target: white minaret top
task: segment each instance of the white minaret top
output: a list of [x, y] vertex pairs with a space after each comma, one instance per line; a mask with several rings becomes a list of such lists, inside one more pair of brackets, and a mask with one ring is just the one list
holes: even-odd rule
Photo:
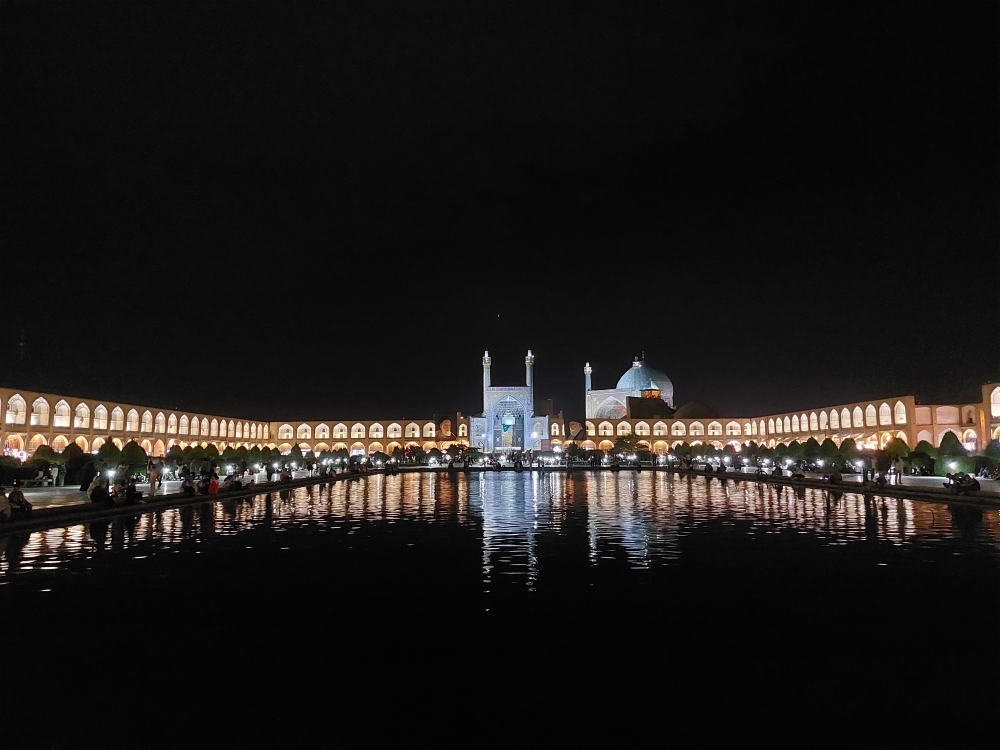
[[487, 390], [490, 386], [491, 381], [490, 374], [491, 358], [486, 350], [482, 359], [483, 369], [483, 412], [484, 416], [488, 416], [488, 405]]
[[593, 370], [588, 361], [584, 367], [583, 371], [585, 375], [585, 389], [588, 393], [592, 389], [591, 382], [591, 377]]
[[528, 407], [532, 416], [534, 416], [533, 411], [534, 403], [533, 380], [533, 370], [534, 356], [529, 348], [525, 359], [526, 369], [526, 384], [529, 389], [529, 402]]

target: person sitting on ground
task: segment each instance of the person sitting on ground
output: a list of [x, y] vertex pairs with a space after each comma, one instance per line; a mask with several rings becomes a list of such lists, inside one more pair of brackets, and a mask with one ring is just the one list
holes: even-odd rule
[[716, 473], [725, 473], [726, 471], [726, 467], [724, 463], [720, 463], [715, 469]]
[[94, 489], [100, 484], [101, 480], [100, 474], [96, 473], [92, 479], [86, 491], [88, 498], [90, 498], [92, 494]]
[[949, 473], [946, 475], [949, 479], [949, 483], [945, 483], [944, 486], [957, 494], [961, 494], [981, 489], [978, 480], [964, 472], [959, 472], [953, 475]]
[[800, 464], [791, 470], [791, 479], [805, 479], [805, 474]]
[[5, 521], [9, 520], [12, 514], [12, 506], [10, 505], [7, 497], [0, 485], [0, 521]]
[[213, 473], [208, 485], [208, 494], [211, 496], [218, 494], [219, 488], [219, 482], [218, 475]]
[[7, 501], [11, 508], [12, 514], [20, 514], [30, 518], [32, 508], [31, 504], [26, 500], [24, 495], [20, 488], [20, 483], [15, 481], [12, 490], [7, 499]]
[[771, 472], [771, 477], [781, 477], [784, 475], [782, 470], [779, 465], [776, 464], [774, 468]]
[[181, 490], [184, 495], [190, 497], [195, 495], [196, 491], [195, 483], [191, 474], [187, 474], [184, 479], [181, 486]]
[[134, 478], [130, 478], [125, 491], [125, 502], [129, 505], [136, 504], [142, 501], [142, 492], [138, 491], [136, 485]]
[[90, 494], [91, 503], [102, 503], [108, 505], [113, 505], [114, 501], [107, 487], [107, 480], [103, 478], [99, 480], [98, 485], [94, 488]]
[[829, 477], [829, 482], [832, 484], [840, 484], [842, 481], [842, 475], [836, 463], [831, 465], [831, 471]]

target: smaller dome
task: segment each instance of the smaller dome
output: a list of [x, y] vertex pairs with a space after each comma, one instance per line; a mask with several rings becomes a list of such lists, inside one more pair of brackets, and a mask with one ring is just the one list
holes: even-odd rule
[[711, 407], [699, 401], [691, 401], [680, 407], [674, 414], [674, 418], [681, 419], [698, 419], [719, 418], [718, 413]]

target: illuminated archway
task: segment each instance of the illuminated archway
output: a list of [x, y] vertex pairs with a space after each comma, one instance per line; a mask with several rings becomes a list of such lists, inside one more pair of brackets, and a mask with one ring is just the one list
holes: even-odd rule
[[74, 441], [79, 448], [84, 452], [89, 452], [90, 448], [88, 442], [86, 438], [82, 436], [78, 436]]

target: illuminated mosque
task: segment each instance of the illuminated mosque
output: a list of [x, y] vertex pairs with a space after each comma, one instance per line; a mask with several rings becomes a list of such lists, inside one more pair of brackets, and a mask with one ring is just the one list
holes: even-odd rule
[[26, 458], [44, 444], [61, 453], [71, 442], [87, 453], [110, 441], [120, 448], [128, 441], [135, 440], [149, 455], [162, 456], [174, 446], [269, 447], [283, 452], [344, 450], [356, 456], [414, 448], [447, 450], [452, 445], [472, 446], [486, 453], [515, 453], [523, 451], [559, 451], [573, 443], [584, 449], [611, 451], [617, 438], [635, 436], [635, 446], [661, 455], [680, 443], [741, 447], [750, 441], [770, 447], [813, 438], [820, 442], [829, 438], [838, 444], [850, 437], [862, 448], [879, 448], [895, 437], [914, 447], [922, 440], [938, 446], [946, 433], [953, 433], [969, 451], [982, 451], [990, 440], [1000, 438], [1000, 382], [984, 383], [979, 400], [948, 404], [921, 404], [914, 395], [898, 395], [773, 414], [725, 417], [703, 403], [691, 402], [675, 409], [673, 384], [666, 374], [637, 357], [612, 389], [593, 389], [591, 364], [585, 364], [584, 422], [566, 421], [549, 400], [536, 400], [534, 386], [534, 354], [529, 350], [525, 359], [525, 385], [493, 386], [490, 375], [491, 359], [487, 351], [482, 358], [482, 413], [354, 420], [331, 418], [311, 420], [266, 421], [63, 395], [0, 386], [0, 406], [5, 406], [0, 424], [0, 442], [5, 454]]
[[[484, 453], [513, 453], [531, 450], [546, 450], [550, 448], [549, 425], [551, 408], [537, 407], [534, 400], [533, 368], [535, 358], [529, 349], [525, 361], [526, 374], [524, 386], [492, 386], [491, 381], [491, 359], [487, 350], [483, 357], [483, 414], [469, 418], [469, 429], [473, 446], [480, 448]], [[560, 434], [558, 423], [553, 422], [556, 437]]]

